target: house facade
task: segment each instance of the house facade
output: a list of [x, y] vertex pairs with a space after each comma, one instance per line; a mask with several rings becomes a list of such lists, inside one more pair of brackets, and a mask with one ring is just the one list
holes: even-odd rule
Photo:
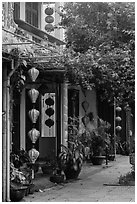
[[[60, 144], [68, 145], [68, 117], [77, 117], [81, 119], [85, 114], [92, 112], [97, 122], [97, 118], [96, 95], [95, 91], [82, 90], [80, 86], [72, 86], [65, 77], [65, 72], [64, 67], [56, 67], [56, 62], [65, 44], [63, 41], [64, 31], [56, 28], [60, 18], [58, 13], [61, 8], [62, 4], [57, 2], [53, 3], [33, 2], [13, 2], [15, 3], [5, 2], [1, 4], [3, 9], [2, 21], [3, 31], [2, 36], [3, 40], [2, 61], [2, 132], [3, 143], [2, 145], [3, 167], [3, 179], [2, 183], [3, 193], [3, 201], [10, 201], [10, 152], [22, 148], [28, 152], [34, 147], [39, 153], [39, 159], [55, 159], [60, 149]], [[28, 50], [30, 44], [35, 46], [35, 55], [33, 56], [18, 55], [17, 59], [17, 52], [11, 52], [11, 50], [16, 51], [16, 48], [23, 48]], [[22, 71], [22, 67], [27, 67]], [[20, 40], [14, 40], [15, 38]]]

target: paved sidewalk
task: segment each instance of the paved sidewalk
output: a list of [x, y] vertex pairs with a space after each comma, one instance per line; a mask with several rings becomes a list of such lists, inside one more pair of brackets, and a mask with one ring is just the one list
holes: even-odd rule
[[45, 177], [43, 174], [41, 178], [35, 178], [34, 183], [37, 188], [38, 192], [28, 196], [24, 198], [23, 202], [33, 202], [52, 201], [56, 202], [60, 201], [71, 202], [79, 201], [104, 202], [113, 202], [111, 201], [117, 202], [121, 201], [126, 202], [135, 202], [135, 186], [118, 186], [118, 181], [120, 176], [127, 173], [131, 170], [131, 166], [129, 162], [129, 156], [116, 155], [116, 161], [109, 162], [107, 167], [105, 164], [97, 166], [93, 165], [90, 163], [86, 163], [84, 164], [78, 180], [71, 181], [67, 183], [61, 185], [57, 185], [49, 181], [49, 177]]

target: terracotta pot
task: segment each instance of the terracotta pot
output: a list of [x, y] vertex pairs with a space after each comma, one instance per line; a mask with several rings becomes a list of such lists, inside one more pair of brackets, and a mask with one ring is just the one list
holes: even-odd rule
[[11, 201], [16, 202], [22, 200], [26, 193], [26, 191], [28, 187], [26, 186], [21, 186], [17, 188], [11, 188], [10, 191], [10, 197]]
[[69, 166], [64, 170], [65, 176], [66, 174], [66, 179], [77, 179], [80, 173], [81, 169], [82, 168], [77, 168], [79, 169], [75, 170]]
[[50, 177], [50, 181], [58, 184], [59, 183], [63, 183], [64, 181], [64, 175], [54, 175]]
[[48, 175], [53, 173], [53, 166], [44, 166], [42, 167], [41, 167], [43, 174], [48, 174]]
[[115, 157], [115, 155], [108, 155], [108, 160], [113, 161], [114, 161]]
[[93, 165], [102, 165], [103, 161], [105, 160], [105, 156], [92, 156], [91, 159]]

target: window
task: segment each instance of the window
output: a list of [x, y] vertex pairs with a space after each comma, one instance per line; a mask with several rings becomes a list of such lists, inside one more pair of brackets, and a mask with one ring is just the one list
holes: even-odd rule
[[14, 20], [19, 19], [20, 19], [20, 2], [14, 2]]
[[38, 2], [33, 3], [31, 2], [26, 2], [26, 6], [25, 4], [26, 8], [25, 10], [26, 13], [25, 14], [26, 22], [38, 28]]

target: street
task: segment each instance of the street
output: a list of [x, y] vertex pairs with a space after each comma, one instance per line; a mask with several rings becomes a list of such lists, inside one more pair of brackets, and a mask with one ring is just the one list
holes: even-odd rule
[[118, 156], [115, 161], [109, 163], [108, 167], [105, 166], [105, 162], [102, 166], [92, 166], [90, 163], [84, 164], [83, 168], [77, 180], [70, 181], [67, 183], [63, 184], [59, 184], [50, 188], [46, 188], [42, 190], [39, 190], [39, 192], [35, 192], [34, 194], [26, 196], [22, 201], [25, 202], [135, 202], [135, 186], [119, 186], [118, 183], [118, 179], [120, 175], [124, 175], [126, 173], [130, 171], [129, 157], [127, 156]]

